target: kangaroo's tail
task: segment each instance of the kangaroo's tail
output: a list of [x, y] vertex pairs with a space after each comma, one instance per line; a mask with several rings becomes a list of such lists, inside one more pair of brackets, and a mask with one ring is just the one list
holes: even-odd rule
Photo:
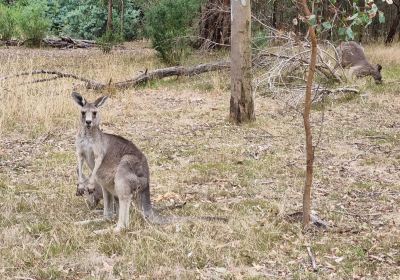
[[161, 215], [155, 211], [151, 204], [150, 196], [150, 192], [149, 188], [147, 188], [138, 194], [138, 205], [142, 214], [146, 220], [153, 224], [157, 224], [160, 225], [176, 223], [190, 221], [202, 220], [207, 221], [219, 221], [226, 222], [229, 220], [225, 217], [203, 216], [198, 217], [178, 216], [165, 216]]

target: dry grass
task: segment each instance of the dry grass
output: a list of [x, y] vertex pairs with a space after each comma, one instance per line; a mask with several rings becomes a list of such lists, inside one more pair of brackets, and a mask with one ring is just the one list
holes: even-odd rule
[[[118, 235], [92, 236], [92, 230], [112, 225], [103, 224], [86, 227], [73, 226], [73, 222], [96, 216], [87, 210], [81, 198], [75, 196], [75, 170], [74, 139], [77, 111], [69, 95], [74, 87], [91, 99], [102, 93], [84, 91], [75, 81], [61, 80], [32, 85], [22, 85], [28, 78], [3, 82], [1, 86], [0, 207], [0, 279], [27, 277], [38, 279], [134, 279], [395, 279], [400, 276], [399, 205], [400, 200], [399, 169], [399, 111], [400, 97], [393, 73], [399, 73], [399, 64], [382, 63], [387, 84], [380, 88], [363, 79], [363, 96], [326, 105], [324, 132], [316, 154], [313, 208], [333, 226], [329, 231], [302, 232], [300, 224], [288, 222], [284, 215], [300, 209], [304, 174], [304, 141], [301, 115], [283, 105], [278, 99], [256, 96], [257, 121], [253, 124], [237, 127], [227, 122], [229, 100], [228, 77], [225, 73], [212, 73], [192, 78], [171, 79], [152, 83], [146, 87], [114, 93], [103, 111], [103, 129], [120, 134], [130, 139], [144, 151], [150, 162], [153, 198], [159, 206], [186, 200], [186, 207], [168, 212], [181, 215], [222, 215], [231, 218], [227, 224], [201, 222], [161, 227], [145, 224], [135, 212], [128, 232]], [[160, 66], [152, 51], [144, 48], [144, 44], [134, 44], [109, 56], [101, 54], [98, 50], [48, 50], [0, 49], [0, 76], [38, 68], [55, 69], [71, 72], [102, 81], [125, 79], [141, 70]], [[389, 55], [388, 51], [367, 48], [368, 53], [374, 53], [373, 60], [382, 62]], [[319, 269], [313, 273], [306, 249], [309, 244], [313, 249]], [[314, 134], [319, 130], [320, 112], [314, 111]], [[202, 54], [194, 58], [212, 60], [216, 57]]]

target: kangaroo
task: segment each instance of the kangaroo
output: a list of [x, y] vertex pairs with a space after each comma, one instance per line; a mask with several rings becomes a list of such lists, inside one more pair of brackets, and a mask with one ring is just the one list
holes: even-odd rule
[[368, 76], [372, 76], [374, 79], [376, 84], [382, 84], [382, 78], [381, 73], [382, 67], [380, 64], [374, 65], [370, 64], [367, 59], [364, 53], [364, 49], [357, 43], [353, 41], [343, 42], [336, 48], [336, 56], [337, 62], [334, 68], [335, 70], [340, 64], [343, 68], [350, 67], [350, 71], [352, 75], [354, 74], [358, 78]]
[[[136, 205], [143, 217], [151, 223], [158, 224], [164, 224], [194, 219], [227, 221], [227, 218], [217, 217], [189, 217], [161, 216], [153, 209], [150, 198], [149, 164], [146, 157], [138, 147], [130, 141], [120, 136], [111, 134], [105, 133], [100, 129], [100, 119], [99, 108], [107, 101], [107, 96], [100, 97], [92, 103], [89, 102], [78, 93], [73, 92], [72, 96], [75, 102], [80, 106], [81, 116], [80, 128], [77, 137], [78, 176], [82, 188], [87, 188], [89, 192], [93, 192], [97, 183], [101, 186], [103, 194], [104, 204], [103, 216], [107, 220], [112, 219], [113, 209], [113, 201], [114, 197], [118, 199], [119, 203], [118, 216], [118, 221], [114, 231], [118, 232], [128, 227], [129, 223], [129, 210], [132, 198], [136, 198]], [[85, 157], [88, 161], [89, 165], [93, 165], [91, 174], [88, 180], [84, 180], [82, 168]]]
[[[95, 209], [103, 197], [102, 189], [100, 185], [96, 183], [94, 191], [90, 193], [89, 192], [86, 186], [86, 185], [88, 178], [82, 173], [81, 177], [79, 177], [79, 172], [77, 167], [78, 178], [80, 178], [77, 185], [76, 195], [79, 196], [84, 196], [85, 200], [86, 203], [90, 210], [91, 209]], [[88, 162], [86, 158], [84, 158], [84, 162]], [[83, 151], [79, 151], [80, 154], [81, 153]]]

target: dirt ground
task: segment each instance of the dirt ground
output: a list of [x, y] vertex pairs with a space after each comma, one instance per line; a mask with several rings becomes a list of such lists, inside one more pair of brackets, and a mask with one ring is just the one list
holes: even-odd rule
[[[171, 78], [134, 89], [98, 92], [86, 90], [80, 82], [67, 79], [32, 84], [27, 82], [40, 78], [28, 76], [0, 81], [0, 256], [0, 279], [400, 279], [400, 95], [398, 78], [400, 73], [400, 51], [372, 46], [366, 49], [372, 60], [383, 65], [384, 86], [378, 86], [368, 79], [359, 80], [360, 94], [329, 102], [313, 111], [314, 142], [317, 142], [312, 208], [330, 225], [328, 229], [303, 231], [300, 223], [290, 221], [287, 216], [301, 209], [305, 167], [304, 136], [301, 113], [287, 106], [275, 95], [271, 97], [260, 92], [255, 97], [257, 122], [236, 127], [228, 122], [229, 100], [229, 75], [225, 72], [211, 73], [188, 78]], [[103, 130], [132, 140], [147, 155], [150, 164], [152, 201], [156, 207], [186, 204], [181, 208], [162, 211], [164, 215], [221, 216], [229, 218], [228, 222], [192, 222], [162, 226], [151, 225], [142, 220], [135, 210], [131, 210], [131, 224], [128, 230], [120, 234], [93, 235], [94, 230], [113, 226], [116, 222], [77, 227], [74, 222], [99, 216], [87, 208], [82, 197], [75, 197], [76, 165], [74, 142], [79, 112], [69, 95], [74, 89], [90, 99], [106, 94], [111, 96], [102, 110]], [[98, 50], [35, 50], [20, 48], [0, 48], [0, 77], [34, 69], [52, 69], [76, 74], [104, 82], [125, 80], [142, 71], [163, 66], [145, 42], [138, 42], [105, 56]], [[218, 59], [225, 54], [197, 53], [185, 63], [190, 64]], [[307, 247], [311, 248], [317, 264], [317, 272], [312, 269]]]

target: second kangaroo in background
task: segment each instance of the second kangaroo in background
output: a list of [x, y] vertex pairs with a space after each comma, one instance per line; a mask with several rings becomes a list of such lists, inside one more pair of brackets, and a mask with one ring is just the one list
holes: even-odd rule
[[[100, 119], [99, 108], [108, 100], [106, 96], [101, 97], [92, 103], [87, 102], [87, 100], [79, 94], [73, 91], [72, 96], [75, 102], [80, 106], [81, 116], [80, 129], [77, 136], [78, 176], [83, 188], [93, 192], [97, 182], [101, 187], [103, 192], [104, 204], [104, 219], [111, 219], [113, 214], [113, 204], [114, 198], [119, 199], [118, 222], [114, 231], [118, 232], [129, 226], [129, 210], [132, 198], [136, 198], [136, 205], [146, 220], [152, 223], [161, 224], [197, 219], [226, 221], [226, 218], [212, 217], [189, 217], [161, 216], [154, 210], [151, 204], [150, 195], [149, 166], [145, 155], [130, 141], [120, 136], [111, 134], [105, 133], [100, 129]], [[90, 176], [88, 180], [84, 180], [82, 169], [84, 157], [88, 157], [94, 165]]]
[[337, 63], [334, 68], [336, 69], [340, 64], [343, 68], [350, 67], [350, 72], [358, 78], [366, 76], [372, 76], [377, 84], [382, 84], [382, 78], [381, 73], [382, 67], [380, 64], [374, 65], [370, 64], [367, 59], [364, 53], [364, 50], [361, 45], [353, 41], [343, 42], [336, 48], [336, 55]]

